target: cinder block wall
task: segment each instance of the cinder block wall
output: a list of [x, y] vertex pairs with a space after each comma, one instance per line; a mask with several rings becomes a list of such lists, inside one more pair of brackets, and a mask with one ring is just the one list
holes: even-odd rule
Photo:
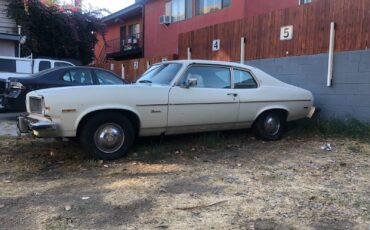
[[259, 68], [285, 82], [294, 85], [310, 90], [314, 94], [315, 100], [315, 105], [321, 109], [320, 116], [328, 118], [336, 118], [343, 119], [352, 117], [365, 122], [370, 122], [370, 51], [352, 51], [348, 52], [340, 52], [335, 54], [334, 61], [334, 77], [332, 87], [326, 87], [328, 66], [328, 54], [311, 55], [280, 58], [265, 59], [246, 61], [246, 64]]

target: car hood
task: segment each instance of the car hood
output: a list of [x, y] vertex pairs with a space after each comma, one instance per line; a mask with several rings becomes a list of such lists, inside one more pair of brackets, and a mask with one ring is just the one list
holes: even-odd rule
[[50, 88], [33, 91], [36, 95], [37, 94], [44, 96], [63, 93], [64, 94], [68, 94], [68, 92], [103, 92], [103, 91], [108, 93], [111, 92], [130, 89], [139, 89], [137, 90], [148, 88], [159, 87], [163, 88], [164, 87], [170, 87], [168, 86], [163, 86], [151, 84], [125, 84], [121, 85], [96, 85], [82, 86], [60, 87]]

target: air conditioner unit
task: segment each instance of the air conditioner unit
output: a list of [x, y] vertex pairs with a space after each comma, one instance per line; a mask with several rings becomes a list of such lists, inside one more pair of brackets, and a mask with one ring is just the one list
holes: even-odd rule
[[160, 24], [163, 25], [163, 24], [167, 25], [172, 23], [172, 16], [168, 16], [164, 15], [162, 16], [160, 16]]
[[137, 44], [138, 42], [136, 38], [133, 38], [132, 42], [133, 44]]

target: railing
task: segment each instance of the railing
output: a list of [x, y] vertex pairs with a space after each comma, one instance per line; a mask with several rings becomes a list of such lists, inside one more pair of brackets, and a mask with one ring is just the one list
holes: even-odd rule
[[131, 35], [129, 38], [125, 39], [115, 39], [107, 41], [106, 48], [106, 53], [110, 53], [123, 52], [135, 50], [139, 48], [142, 48], [142, 40], [140, 34], [133, 34], [135, 35]]

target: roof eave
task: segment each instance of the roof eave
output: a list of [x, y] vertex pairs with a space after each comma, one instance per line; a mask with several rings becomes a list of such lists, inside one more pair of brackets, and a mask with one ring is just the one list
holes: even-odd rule
[[137, 3], [130, 6], [118, 11], [107, 16], [102, 19], [102, 23], [103, 22], [107, 23], [115, 19], [123, 16], [130, 13], [134, 12], [136, 10], [143, 8], [143, 5], [138, 3]]

